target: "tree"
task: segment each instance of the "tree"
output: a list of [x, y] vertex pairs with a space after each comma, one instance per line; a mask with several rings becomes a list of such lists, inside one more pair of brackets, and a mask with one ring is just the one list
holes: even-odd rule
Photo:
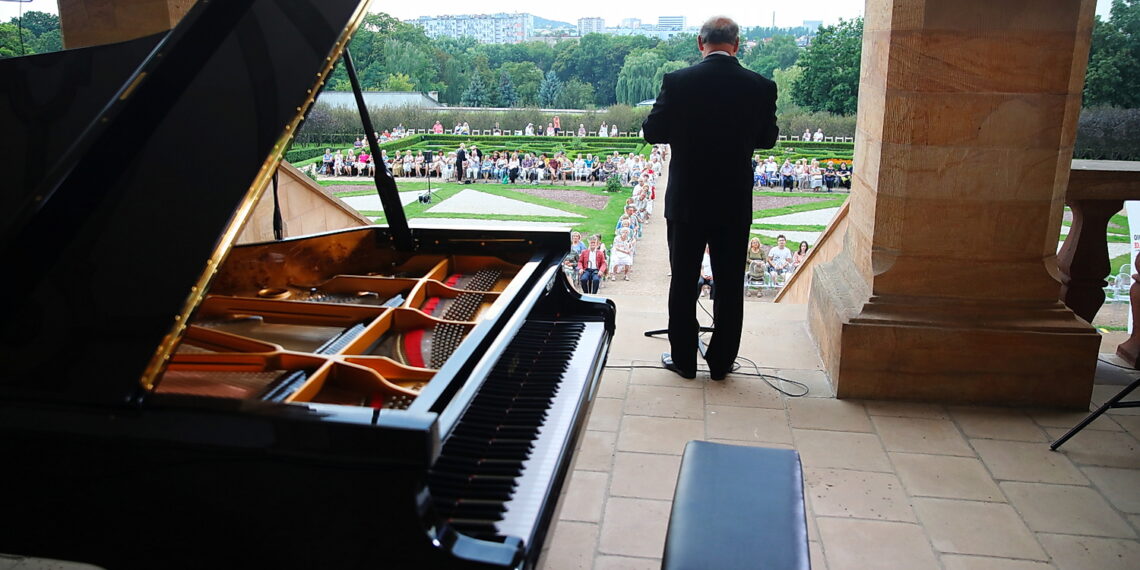
[[35, 53], [47, 53], [59, 51], [63, 50], [61, 31], [57, 29], [45, 31], [37, 37], [35, 42]]
[[744, 66], [770, 79], [776, 69], [786, 69], [795, 64], [802, 50], [797, 46], [793, 37], [785, 35], [777, 35], [764, 42], [760, 43], [746, 54], [742, 61]]
[[403, 22], [383, 12], [365, 14], [364, 20], [358, 32], [369, 32], [388, 39], [393, 39], [400, 42], [424, 46], [428, 45], [431, 41], [427, 36], [423, 28], [413, 24]]
[[635, 105], [639, 102], [656, 96], [660, 86], [659, 82], [654, 84], [654, 77], [657, 70], [665, 63], [661, 56], [656, 51], [647, 51], [628, 56], [618, 76], [616, 87], [616, 99], [618, 103]]
[[1102, 21], [1098, 16], [1095, 20], [1084, 92], [1083, 105], [1087, 107], [1098, 106], [1113, 106], [1127, 108], [1140, 108], [1140, 36], [1140, 0], [1113, 0], [1108, 21]]
[[793, 113], [799, 111], [799, 106], [794, 103], [792, 99], [792, 93], [794, 84], [799, 80], [803, 72], [802, 68], [798, 66], [793, 66], [786, 69], [775, 69], [772, 79], [776, 83], [778, 92], [777, 107], [779, 113]]
[[628, 54], [638, 49], [647, 50], [654, 48], [661, 42], [657, 39], [641, 36], [613, 36], [601, 34], [587, 34], [575, 45], [560, 51], [556, 45], [557, 54], [552, 69], [565, 78], [576, 78], [594, 86], [598, 104], [607, 105], [616, 101], [616, 85], [618, 76]]
[[29, 44], [30, 34], [24, 34], [23, 46], [21, 46], [20, 33], [19, 29], [15, 24], [9, 23], [0, 23], [0, 58], [14, 57], [34, 53], [34, 51]]
[[500, 69], [499, 94], [499, 106], [509, 108], [518, 106], [519, 100], [518, 94], [511, 80], [510, 74], [504, 69]]
[[592, 85], [573, 78], [565, 83], [554, 103], [557, 108], [568, 109], [586, 109], [594, 106], [595, 102], [595, 93]]
[[23, 14], [22, 19], [12, 18], [9, 23], [21, 25], [24, 29], [26, 35], [29, 31], [33, 36], [38, 37], [50, 31], [60, 29], [60, 21], [58, 15], [37, 11], [30, 11]]
[[509, 74], [518, 94], [518, 105], [523, 106], [534, 106], [538, 104], [538, 92], [544, 76], [540, 68], [531, 62], [511, 62], [503, 64], [500, 70]]
[[460, 104], [464, 106], [475, 107], [485, 107], [490, 106], [492, 100], [490, 91], [483, 81], [481, 74], [477, 73], [472, 73], [470, 82], [467, 88], [461, 97]]
[[683, 68], [688, 67], [688, 63], [684, 61], [667, 61], [658, 68], [653, 77], [654, 93], [653, 98], [658, 93], [663, 82], [664, 75]]
[[415, 86], [410, 78], [406, 74], [400, 73], [395, 74], [389, 74], [383, 86], [383, 90], [388, 91], [410, 92], [415, 90]]
[[470, 66], [466, 58], [447, 55], [442, 65], [441, 81], [444, 86], [441, 96], [443, 101], [454, 105], [459, 102], [469, 82], [468, 73]]
[[560, 94], [562, 89], [562, 84], [555, 72], [552, 70], [546, 73], [545, 77], [539, 87], [538, 94], [538, 102], [541, 107], [552, 107]]
[[697, 63], [701, 59], [701, 55], [697, 47], [695, 34], [678, 34], [661, 43], [656, 49], [666, 61], [682, 61], [689, 65]]
[[403, 42], [393, 39], [387, 39], [383, 44], [383, 68], [389, 75], [398, 74], [406, 76], [415, 88], [426, 91], [437, 75], [437, 71], [430, 54], [427, 50], [415, 44]]
[[757, 41], [781, 35], [786, 35], [794, 37], [808, 36], [812, 35], [812, 31], [808, 27], [799, 26], [797, 27], [784, 28], [774, 27], [754, 27], [741, 30], [741, 35], [742, 41], [747, 40], [752, 40]]
[[814, 111], [825, 111], [845, 115], [854, 114], [857, 109], [863, 22], [862, 17], [851, 20], [842, 20], [835, 26], [822, 26], [812, 43], [799, 58], [799, 65], [804, 71], [792, 88], [793, 101]]

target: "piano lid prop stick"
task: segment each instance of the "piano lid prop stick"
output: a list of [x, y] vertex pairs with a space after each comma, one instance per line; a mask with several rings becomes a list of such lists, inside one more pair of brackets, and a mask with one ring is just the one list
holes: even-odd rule
[[346, 45], [342, 58], [351, 84], [375, 166], [375, 183], [385, 213], [385, 217], [397, 245], [401, 250], [409, 251], [413, 248], [411, 234], [405, 214], [397, 192], [395, 181], [381, 158], [379, 146], [371, 119], [366, 107], [349, 50]]

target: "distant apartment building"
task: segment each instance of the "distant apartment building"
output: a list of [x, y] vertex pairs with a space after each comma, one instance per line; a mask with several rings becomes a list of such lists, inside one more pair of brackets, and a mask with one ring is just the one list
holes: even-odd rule
[[499, 13], [488, 15], [450, 15], [434, 17], [422, 17], [407, 21], [423, 28], [427, 36], [432, 38], [441, 37], [471, 37], [484, 44], [507, 44], [524, 42], [534, 33], [534, 16], [528, 13], [516, 14]]
[[636, 29], [642, 27], [642, 23], [640, 18], [626, 18], [621, 20], [620, 28]]
[[584, 36], [590, 33], [603, 33], [606, 31], [604, 18], [591, 17], [587, 18], [578, 18], [578, 36]]
[[684, 30], [686, 23], [686, 18], [683, 16], [659, 16], [658, 19], [657, 29], [662, 31], [669, 30]]

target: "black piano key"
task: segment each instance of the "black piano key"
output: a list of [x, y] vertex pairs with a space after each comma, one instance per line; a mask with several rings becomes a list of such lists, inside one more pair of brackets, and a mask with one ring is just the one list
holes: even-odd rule
[[497, 535], [493, 521], [481, 521], [457, 519], [448, 519], [448, 521], [455, 529], [464, 534], [477, 538], [489, 538], [494, 537]]
[[499, 489], [467, 484], [461, 485], [453, 485], [441, 481], [432, 485], [433, 499], [440, 504], [457, 504], [466, 500], [481, 500], [499, 502], [509, 499], [512, 489]]

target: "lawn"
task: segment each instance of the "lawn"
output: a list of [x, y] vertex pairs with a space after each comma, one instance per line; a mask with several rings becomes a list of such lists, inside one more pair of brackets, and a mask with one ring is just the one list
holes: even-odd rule
[[[626, 188], [616, 193], [605, 192], [602, 186], [594, 187], [526, 184], [506, 185], [494, 183], [465, 185], [456, 183], [432, 183], [433, 202], [429, 204], [413, 202], [404, 207], [407, 218], [439, 218], [520, 221], [563, 222], [585, 235], [600, 234], [605, 243], [612, 243], [617, 221], [623, 212], [626, 199], [632, 195], [632, 188]], [[433, 213], [425, 211], [465, 189], [474, 190], [537, 205], [549, 207], [584, 216], [584, 218], [568, 217], [527, 216], [500, 214], [477, 214]], [[562, 201], [535, 196], [516, 190], [529, 188], [572, 190], [609, 198], [605, 206], [599, 210]], [[339, 197], [357, 196], [375, 194], [374, 184], [368, 181], [354, 182], [321, 180], [320, 184], [324, 186], [360, 186], [361, 190], [339, 191], [334, 194]], [[400, 191], [425, 191], [428, 183], [419, 181], [399, 182]], [[360, 211], [362, 215], [382, 218], [377, 223], [383, 223], [383, 211]]]

